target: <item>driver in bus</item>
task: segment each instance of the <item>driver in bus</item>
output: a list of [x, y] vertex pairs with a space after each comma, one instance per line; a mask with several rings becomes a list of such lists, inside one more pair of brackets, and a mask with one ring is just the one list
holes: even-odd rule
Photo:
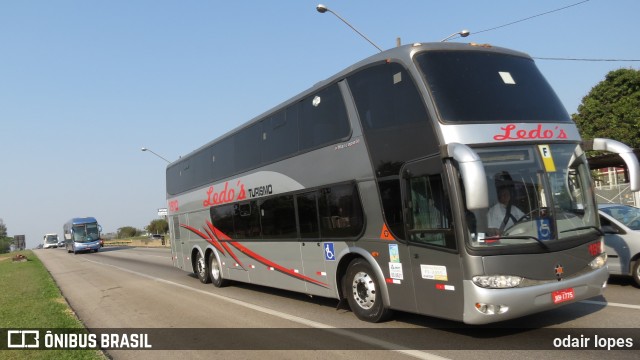
[[489, 209], [487, 217], [488, 217], [488, 235], [491, 236], [501, 235], [505, 229], [507, 229], [515, 224], [519, 220], [524, 217], [524, 213], [519, 208], [512, 204], [511, 200], [512, 196], [512, 186], [504, 185], [498, 188], [498, 202]]

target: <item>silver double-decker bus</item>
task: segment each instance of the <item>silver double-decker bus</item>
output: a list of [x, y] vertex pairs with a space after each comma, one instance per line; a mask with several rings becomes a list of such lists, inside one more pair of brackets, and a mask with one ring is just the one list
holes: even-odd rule
[[346, 301], [358, 319], [374, 322], [386, 319], [394, 309], [475, 324], [484, 324], [524, 316], [600, 295], [606, 286], [608, 274], [593, 189], [585, 150], [619, 152], [628, 164], [634, 192], [640, 187], [639, 164], [629, 147], [607, 138], [584, 141], [561, 103], [528, 54], [488, 45], [449, 43], [418, 43], [387, 50], [361, 61], [168, 165], [166, 178], [173, 265], [196, 274], [202, 282], [224, 287], [229, 281], [247, 282]]

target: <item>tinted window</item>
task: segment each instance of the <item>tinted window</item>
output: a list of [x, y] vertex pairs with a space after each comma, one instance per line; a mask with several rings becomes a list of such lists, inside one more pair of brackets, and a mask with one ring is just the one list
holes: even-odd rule
[[486, 52], [472, 51], [440, 51], [438, 52], [426, 52], [416, 56], [417, 63], [423, 72], [441, 117], [444, 121], [469, 122], [485, 121], [490, 122], [541, 121], [571, 121], [566, 111], [556, 95], [530, 58]]
[[200, 186], [292, 156], [323, 146], [339, 142], [350, 135], [351, 130], [344, 102], [338, 85], [335, 84], [266, 118], [201, 150], [196, 153], [173, 164], [167, 170], [167, 192], [173, 196]]
[[230, 137], [222, 140], [210, 147], [210, 156], [212, 163], [212, 178], [210, 181], [224, 178], [233, 173], [234, 172], [235, 154], [234, 138]]
[[290, 156], [298, 151], [298, 129], [297, 106], [293, 106], [270, 117], [263, 122], [262, 155], [262, 161], [266, 163], [278, 160], [282, 158]]
[[233, 222], [234, 206], [235, 205], [229, 204], [210, 208], [211, 215], [211, 219], [214, 226], [226, 236], [231, 239], [235, 238], [234, 226]]
[[233, 221], [236, 239], [258, 239], [261, 237], [260, 220], [257, 204], [255, 201], [234, 204], [234, 214]]
[[349, 77], [348, 82], [355, 101], [378, 182], [386, 223], [397, 238], [404, 238], [404, 226], [400, 190], [400, 169], [407, 161], [438, 152], [438, 142], [433, 132], [429, 117], [421, 97], [410, 75], [399, 63], [384, 63], [363, 70]]
[[321, 189], [318, 200], [318, 206], [320, 218], [321, 230], [322, 238], [353, 237], [359, 235], [363, 227], [363, 219], [362, 210], [356, 187], [352, 184], [335, 186], [330, 188]]
[[302, 151], [337, 142], [341, 139], [346, 138], [350, 133], [350, 128], [343, 99], [337, 84], [335, 84], [307, 98], [299, 103], [300, 108], [299, 119], [299, 133], [300, 149]]
[[406, 161], [437, 152], [438, 144], [432, 129], [427, 113], [420, 95], [411, 77], [401, 65], [385, 63], [359, 72], [349, 77], [348, 81], [355, 101], [374, 165], [378, 176], [398, 175], [400, 167]]
[[262, 128], [261, 123], [257, 123], [233, 135], [234, 139], [235, 172], [239, 172], [257, 167], [260, 165], [261, 158]]
[[319, 232], [318, 217], [316, 198], [316, 192], [312, 192], [310, 193], [301, 194], [296, 196], [300, 234], [301, 238], [319, 238], [320, 236]]
[[281, 196], [261, 201], [260, 206], [260, 219], [263, 239], [295, 239], [297, 235], [295, 211], [293, 196], [290, 195], [286, 196]]

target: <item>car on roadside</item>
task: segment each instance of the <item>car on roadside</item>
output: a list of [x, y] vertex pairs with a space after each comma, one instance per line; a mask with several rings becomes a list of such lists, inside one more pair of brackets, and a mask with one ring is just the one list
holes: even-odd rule
[[602, 231], [605, 233], [605, 250], [608, 256], [607, 264], [610, 274], [615, 275], [631, 276], [636, 284], [640, 287], [640, 209], [632, 206], [621, 204], [599, 204], [599, 213]]

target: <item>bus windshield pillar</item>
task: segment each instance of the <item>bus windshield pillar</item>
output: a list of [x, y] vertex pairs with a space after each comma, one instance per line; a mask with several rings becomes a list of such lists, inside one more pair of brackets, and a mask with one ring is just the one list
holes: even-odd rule
[[466, 197], [466, 203], [467, 209], [472, 210], [484, 209], [489, 207], [488, 190], [484, 167], [478, 154], [472, 149], [464, 144], [456, 143], [447, 144], [446, 151], [442, 153], [444, 157], [450, 157], [458, 162], [463, 181], [463, 185], [465, 189]]

